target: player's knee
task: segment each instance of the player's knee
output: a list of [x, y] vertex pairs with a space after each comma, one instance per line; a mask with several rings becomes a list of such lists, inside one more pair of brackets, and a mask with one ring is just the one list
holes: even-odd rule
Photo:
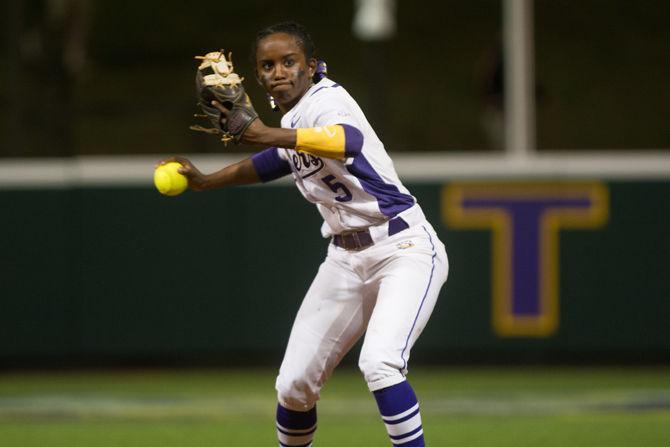
[[402, 365], [398, 365], [396, 361], [378, 356], [362, 353], [358, 366], [363, 375], [366, 382], [371, 390], [383, 388], [403, 381], [404, 377], [401, 371]]
[[277, 377], [276, 386], [277, 394], [279, 403], [286, 408], [296, 411], [307, 411], [311, 409], [318, 399], [319, 393], [318, 387], [308, 379], [304, 377], [291, 377], [281, 374]]

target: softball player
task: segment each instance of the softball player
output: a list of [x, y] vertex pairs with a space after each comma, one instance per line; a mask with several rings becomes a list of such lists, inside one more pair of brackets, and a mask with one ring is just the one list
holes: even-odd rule
[[[242, 135], [242, 142], [272, 146], [247, 159], [209, 175], [203, 175], [186, 158], [170, 158], [182, 163], [191, 188], [197, 190], [268, 181], [290, 174], [304, 197], [316, 205], [324, 220], [321, 230], [323, 237], [332, 239], [327, 255], [309, 289], [297, 314], [276, 383], [278, 395], [277, 432], [280, 446], [311, 446], [316, 428], [316, 404], [322, 387], [342, 358], [361, 336], [365, 335], [358, 365], [376, 401], [391, 442], [396, 446], [412, 447], [425, 446], [418, 401], [406, 377], [411, 348], [427, 323], [448, 272], [448, 264], [445, 248], [414, 198], [402, 184], [384, 147], [355, 101], [342, 86], [324, 76], [324, 69], [314, 58], [314, 46], [310, 37], [300, 25], [290, 22], [275, 25], [259, 32], [254, 46], [257, 78], [282, 112], [281, 129], [267, 127], [257, 118]], [[225, 120], [230, 118], [228, 109], [213, 101]]]

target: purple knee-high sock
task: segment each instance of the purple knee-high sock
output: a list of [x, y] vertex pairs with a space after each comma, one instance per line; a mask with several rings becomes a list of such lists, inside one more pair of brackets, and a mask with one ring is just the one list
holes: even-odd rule
[[425, 445], [419, 405], [415, 394], [408, 381], [404, 381], [395, 385], [375, 391], [373, 392], [383, 421], [385, 425], [390, 439], [394, 446], [399, 447], [424, 447]]
[[317, 419], [316, 406], [310, 410], [305, 412], [290, 410], [278, 404], [276, 413], [277, 433], [280, 447], [311, 447], [313, 438], [317, 427], [316, 424]]

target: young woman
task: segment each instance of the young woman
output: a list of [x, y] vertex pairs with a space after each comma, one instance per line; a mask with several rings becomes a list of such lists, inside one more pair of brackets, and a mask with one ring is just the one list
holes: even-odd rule
[[[283, 115], [280, 128], [267, 127], [258, 119], [254, 120], [241, 137], [243, 143], [271, 146], [245, 160], [205, 176], [187, 158], [175, 157], [165, 161], [177, 161], [183, 164], [181, 171], [188, 179], [190, 188], [197, 191], [236, 185], [270, 181], [290, 174], [304, 197], [316, 205], [324, 220], [321, 230], [323, 237], [332, 239], [327, 255], [311, 285], [297, 314], [276, 383], [278, 395], [277, 432], [280, 446], [311, 446], [316, 428], [316, 402], [322, 387], [342, 358], [361, 336], [366, 334], [358, 362], [364, 378], [374, 396], [391, 441], [395, 446], [416, 447], [425, 445], [418, 401], [405, 376], [411, 348], [427, 323], [448, 272], [448, 262], [444, 246], [427, 220], [416, 200], [402, 184], [384, 147], [355, 101], [342, 86], [324, 76], [314, 56], [314, 45], [308, 33], [298, 24], [287, 21], [259, 31], [253, 48], [257, 80], [273, 98]], [[225, 120], [230, 112], [220, 104], [213, 102]]]

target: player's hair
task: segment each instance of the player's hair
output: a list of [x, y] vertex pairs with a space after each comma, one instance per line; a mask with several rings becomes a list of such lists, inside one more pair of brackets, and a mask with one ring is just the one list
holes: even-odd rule
[[307, 60], [315, 57], [316, 51], [315, 45], [310, 35], [303, 26], [296, 22], [291, 21], [287, 21], [272, 25], [259, 31], [252, 46], [251, 57], [255, 67], [256, 59], [256, 54], [259, 43], [268, 36], [277, 33], [285, 33], [294, 36], [298, 44], [302, 50]]
[[[269, 26], [259, 31], [252, 45], [250, 57], [252, 65], [256, 67], [256, 56], [259, 43], [268, 36], [277, 33], [285, 33], [294, 36], [298, 45], [304, 53], [306, 61], [316, 57], [316, 48], [311, 36], [303, 26], [296, 22], [292, 21], [285, 21]], [[312, 78], [313, 83], [317, 83], [322, 79], [327, 76], [327, 66], [324, 60], [318, 60], [316, 70]], [[268, 96], [272, 109], [276, 111], [280, 109], [275, 104], [273, 98], [268, 93]]]

